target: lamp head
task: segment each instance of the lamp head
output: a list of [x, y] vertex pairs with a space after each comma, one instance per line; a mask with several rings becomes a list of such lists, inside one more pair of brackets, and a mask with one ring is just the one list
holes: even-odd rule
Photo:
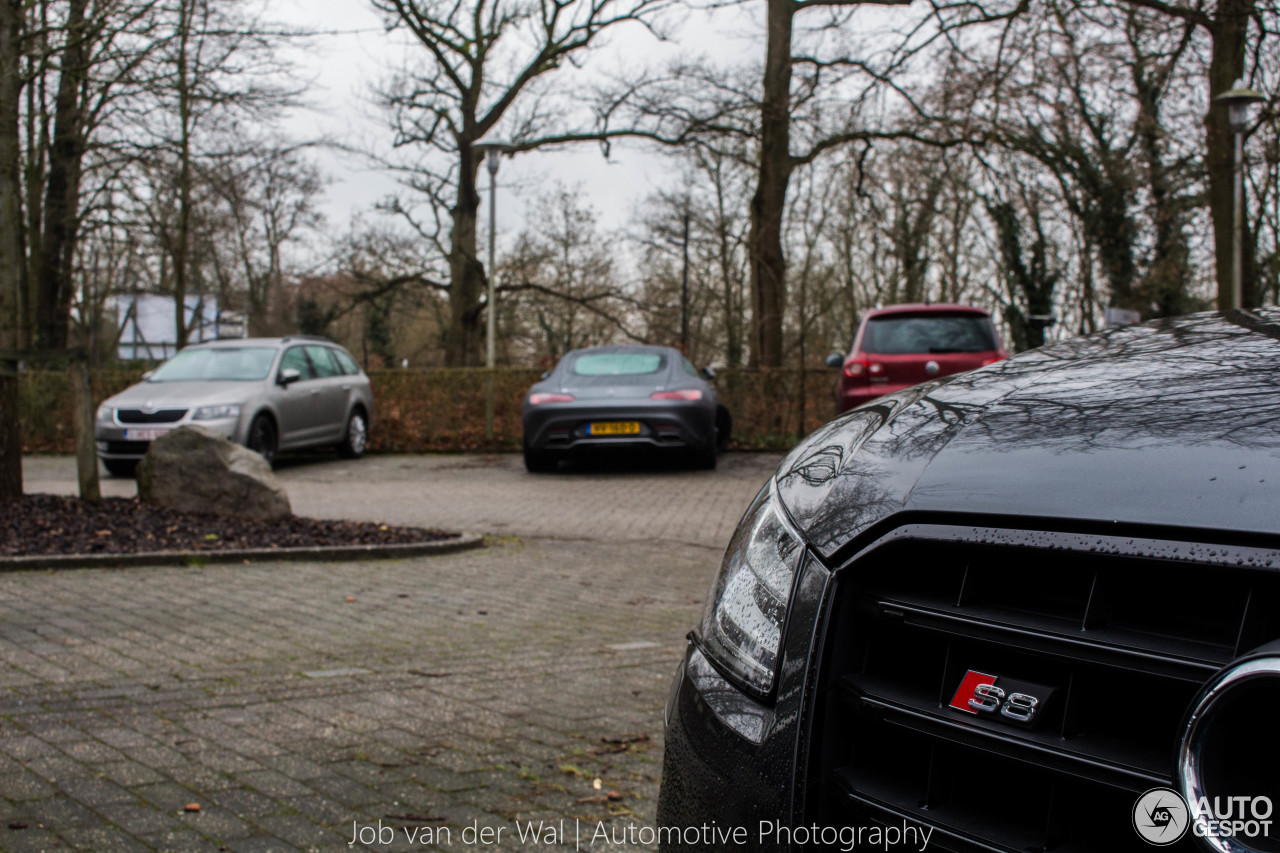
[[472, 148], [478, 152], [482, 152], [486, 157], [486, 167], [492, 179], [498, 173], [500, 156], [505, 153], [510, 154], [513, 148], [508, 144], [503, 142], [476, 143]]
[[1250, 105], [1256, 102], [1265, 100], [1265, 96], [1254, 90], [1246, 88], [1242, 79], [1236, 79], [1233, 89], [1215, 96], [1214, 100], [1227, 105], [1230, 125], [1234, 133], [1242, 133], [1247, 129], [1251, 112]]

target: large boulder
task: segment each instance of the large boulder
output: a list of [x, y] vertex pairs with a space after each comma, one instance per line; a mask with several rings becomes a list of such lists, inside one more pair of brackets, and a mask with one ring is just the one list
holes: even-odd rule
[[136, 472], [139, 498], [142, 502], [185, 512], [214, 514], [268, 520], [284, 519], [292, 515], [290, 502], [283, 487], [273, 474], [270, 465], [258, 454], [205, 427], [185, 425], [153, 441], [146, 456], [139, 464]]

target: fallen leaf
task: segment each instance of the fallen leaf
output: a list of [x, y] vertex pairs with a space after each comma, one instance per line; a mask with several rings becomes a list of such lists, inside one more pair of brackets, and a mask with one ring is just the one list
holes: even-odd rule
[[112, 531], [108, 529], [103, 529], [95, 531], [95, 535], [101, 537], [110, 536], [112, 535]]
[[13, 821], [8, 824], [8, 828], [11, 830], [20, 830], [28, 828], [28, 823], [21, 821]]
[[350, 603], [355, 601], [355, 597], [353, 596], [347, 596], [345, 599], [346, 603]]
[[200, 812], [201, 810], [201, 805], [198, 803], [189, 803], [184, 807], [184, 811], [191, 813]]
[[602, 790], [602, 780], [599, 778], [595, 778], [592, 783], [593, 790]]

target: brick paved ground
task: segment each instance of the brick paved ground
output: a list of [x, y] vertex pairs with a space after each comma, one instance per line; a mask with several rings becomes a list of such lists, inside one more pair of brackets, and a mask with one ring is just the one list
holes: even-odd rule
[[[686, 631], [697, 615], [724, 543], [747, 501], [777, 462], [777, 456], [730, 455], [717, 472], [577, 470], [535, 477], [524, 474], [516, 457], [373, 457], [353, 464], [305, 459], [280, 469], [297, 512], [505, 533], [483, 551], [427, 559], [339, 564], [285, 564], [0, 574], [0, 850], [346, 850], [355, 831], [392, 833], [393, 843], [355, 845], [370, 850], [545, 849], [515, 836], [519, 829], [563, 820], [568, 850], [580, 830], [583, 850], [623, 849], [589, 840], [602, 825], [613, 837], [651, 824], [661, 757], [661, 707]], [[66, 459], [30, 459], [26, 467], [28, 491], [74, 491], [74, 470]], [[498, 844], [463, 834], [471, 826], [503, 831]], [[107, 491], [130, 493], [131, 484], [116, 479]]]

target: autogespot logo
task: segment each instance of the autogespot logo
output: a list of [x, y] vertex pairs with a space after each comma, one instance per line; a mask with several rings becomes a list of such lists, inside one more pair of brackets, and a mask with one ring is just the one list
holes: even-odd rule
[[1132, 819], [1135, 830], [1146, 841], [1157, 846], [1166, 846], [1175, 843], [1185, 835], [1189, 826], [1189, 811], [1186, 803], [1179, 793], [1168, 788], [1154, 788], [1143, 794], [1134, 805]]
[[1241, 843], [1238, 839], [1255, 839], [1269, 836], [1272, 824], [1273, 804], [1268, 797], [1227, 796], [1214, 798], [1202, 797], [1190, 805], [1181, 794], [1169, 788], [1154, 788], [1143, 794], [1135, 803], [1132, 816], [1134, 828], [1142, 838], [1153, 845], [1166, 846], [1177, 842], [1190, 830], [1195, 837], [1205, 839], [1211, 848], [1222, 851], [1252, 849], [1247, 843]]

